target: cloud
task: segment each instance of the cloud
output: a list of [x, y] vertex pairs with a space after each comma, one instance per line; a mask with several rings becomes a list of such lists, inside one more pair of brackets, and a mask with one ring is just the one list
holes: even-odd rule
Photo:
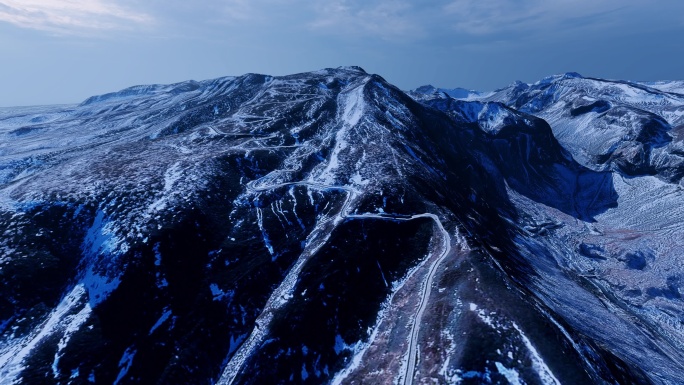
[[146, 14], [133, 11], [113, 3], [100, 0], [0, 0], [0, 22], [6, 22], [24, 28], [53, 32], [59, 34], [82, 34], [108, 30], [135, 29], [136, 27], [148, 25], [154, 22], [153, 18]]
[[220, 24], [233, 24], [259, 22], [267, 22], [281, 19], [288, 16], [294, 15], [297, 17], [303, 17], [299, 13], [310, 8], [307, 0], [222, 0], [218, 1], [214, 0], [196, 0], [191, 3], [181, 0], [166, 0], [181, 3], [181, 2], [189, 4], [188, 8], [192, 8], [194, 13], [206, 15], [210, 16], [208, 20]]
[[[313, 30], [333, 34], [357, 37], [375, 37], [387, 40], [418, 39], [449, 36], [453, 37], [484, 36], [509, 33], [513, 35], [549, 31], [556, 33], [586, 28], [605, 29], [617, 25], [624, 27], [644, 13], [654, 13], [665, 8], [683, 8], [671, 0], [661, 0], [658, 7], [640, 0], [424, 0], [420, 2], [401, 0], [332, 0], [313, 5], [314, 19], [308, 24]], [[630, 14], [630, 21], [622, 18]], [[302, 1], [290, 1], [301, 5]]]
[[163, 3], [155, 6], [155, 15], [159, 15], [160, 23], [170, 26], [206, 31], [213, 30], [219, 33], [234, 28], [239, 28], [245, 33], [259, 29], [271, 30], [280, 27], [285, 20], [293, 19], [301, 23], [306, 17], [300, 13], [313, 7], [308, 5], [308, 0], [195, 0], [191, 2], [184, 0], [165, 0]]
[[220, 3], [217, 14], [224, 22], [245, 21], [251, 21], [260, 17], [264, 13], [259, 11], [259, 8], [264, 8], [268, 9], [269, 3], [268, 1], [246, 0], [225, 0]]
[[452, 26], [458, 31], [473, 35], [483, 35], [513, 31], [517, 32], [536, 31], [551, 28], [570, 28], [580, 26], [594, 25], [606, 27], [606, 23], [613, 22], [608, 16], [616, 11], [639, 3], [635, 0], [537, 0], [451, 0], [443, 8], [444, 13]]
[[[397, 42], [411, 42], [442, 39], [457, 42], [466, 39], [490, 39], [495, 34], [499, 40], [512, 40], [524, 35], [545, 36], [591, 28], [604, 30], [616, 26], [621, 27], [615, 30], [628, 30], [641, 15], [651, 15], [644, 20], [666, 17], [672, 18], [682, 12], [681, 0], [660, 0], [655, 5], [640, 0], [424, 0], [420, 2], [408, 0], [198, 0], [191, 2], [180, 0], [148, 0], [141, 2], [130, 0], [0, 0], [0, 21], [26, 28], [48, 31], [54, 34], [96, 36], [104, 31], [153, 31], [162, 36], [202, 36], [209, 33], [234, 36], [237, 28], [242, 34], [281, 34], [299, 30], [314, 36], [318, 34], [353, 39], [374, 39]], [[669, 7], [672, 12], [662, 12]]]
[[[648, 3], [641, 0], [424, 0], [419, 2], [404, 0], [332, 0], [313, 5], [314, 19], [308, 24], [313, 30], [333, 34], [357, 37], [376, 37], [388, 40], [394, 40], [440, 36], [483, 36], [506, 33], [532, 33], [548, 31], [561, 34], [563, 30], [589, 29], [608, 29], [616, 25], [626, 30], [629, 24], [639, 20], [640, 15], [649, 15], [648, 20], [652, 20], [654, 15], [667, 19], [671, 13], [676, 14], [684, 8], [681, 1], [661, 0], [656, 3]], [[309, 2], [290, 0], [300, 7], [311, 7]]]
[[403, 1], [372, 0], [366, 1], [335, 0], [337, 1], [328, 1], [314, 8], [316, 18], [308, 24], [313, 30], [324, 31], [336, 34], [345, 34], [351, 36], [371, 36], [383, 39], [390, 40], [422, 36], [425, 32], [420, 19], [417, 14], [421, 13], [420, 8], [409, 2]]

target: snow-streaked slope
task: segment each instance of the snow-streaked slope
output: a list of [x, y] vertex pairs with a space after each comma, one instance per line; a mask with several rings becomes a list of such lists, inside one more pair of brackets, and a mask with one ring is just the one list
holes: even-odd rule
[[438, 88], [431, 85], [425, 85], [408, 92], [411, 96], [417, 99], [437, 97], [447, 97], [459, 100], [478, 100], [489, 96], [493, 94], [493, 92], [484, 92], [460, 88], [447, 89], [445, 88]]
[[597, 170], [608, 168], [615, 169], [627, 175], [645, 175], [656, 174], [667, 181], [678, 182], [684, 175], [684, 155], [680, 133], [684, 120], [684, 95], [664, 91], [641, 83], [590, 78], [585, 78], [574, 72], [562, 75], [552, 76], [530, 85], [513, 85], [483, 99], [502, 102], [512, 107], [545, 119], [551, 126], [555, 135], [564, 147], [568, 149], [578, 161], [587, 167]]
[[[684, 311], [680, 285], [684, 204], [678, 149], [681, 144], [675, 120], [665, 120], [681, 108], [681, 97], [631, 83], [582, 78], [575, 73], [546, 78], [532, 85], [515, 84], [488, 99], [501, 101], [461, 101], [443, 96], [423, 97], [422, 101], [447, 113], [456, 121], [471, 122], [490, 133], [492, 122], [482, 119], [482, 113], [493, 106], [501, 111], [501, 102], [508, 104], [506, 118], [494, 113], [494, 127], [513, 125], [523, 110], [544, 118], [560, 144], [569, 151], [566, 155], [604, 176], [579, 188], [580, 198], [574, 197], [570, 189], [564, 188], [566, 199], [578, 202], [593, 202], [598, 198], [586, 187], [597, 184], [612, 187], [612, 206], [590, 218], [577, 222], [577, 216], [552, 200], [544, 200], [531, 194], [523, 195], [525, 189], [512, 183], [507, 184], [508, 194], [521, 216], [517, 221], [523, 235], [515, 238], [516, 247], [539, 274], [528, 284], [550, 308], [583, 334], [592, 336], [599, 346], [612, 345], [627, 362], [637, 362], [646, 373], [659, 373], [646, 382], [676, 383], [684, 350], [684, 331], [680, 321]], [[532, 151], [552, 148], [538, 140]], [[535, 182], [554, 174], [536, 171]], [[628, 152], [634, 146], [641, 149], [641, 158]], [[536, 182], [532, 190], [545, 191]], [[505, 158], [509, 164], [513, 158], [508, 154]], [[611, 154], [598, 160], [598, 154]], [[621, 382], [642, 381], [622, 379]]]
[[[682, 360], [680, 316], [681, 188], [676, 182], [677, 128], [678, 95], [631, 83], [585, 79], [576, 74], [551, 77], [532, 85], [520, 84], [488, 94], [468, 93], [467, 100], [456, 100], [457, 90], [404, 92], [355, 66], [277, 77], [253, 74], [169, 85], [138, 86], [88, 99], [79, 105], [0, 109], [0, 378], [1, 383], [313, 383], [505, 383], [676, 383]], [[650, 146], [646, 170], [630, 168], [634, 146]], [[610, 159], [596, 163], [591, 156], [612, 150]], [[618, 136], [617, 150], [601, 147]]]
[[[204, 379], [235, 378], [221, 373], [229, 364], [243, 382], [262, 383], [289, 377], [292, 365], [320, 365], [311, 378], [328, 379], [349, 361], [352, 350], [327, 350], [340, 334], [350, 347], [368, 338], [367, 329], [375, 323], [378, 308], [392, 292], [390, 284], [403, 278], [428, 255], [431, 235], [438, 236], [442, 219], [453, 233], [457, 225], [439, 205], [452, 205], [467, 194], [467, 186], [455, 183], [463, 169], [451, 170], [437, 154], [439, 129], [421, 128], [421, 119], [430, 119], [447, 128], [451, 123], [422, 107], [379, 77], [357, 68], [343, 68], [282, 77], [250, 75], [167, 86], [138, 87], [90, 99], [78, 106], [34, 109], [31, 113], [52, 118], [35, 120], [9, 111], [1, 142], [9, 144], [0, 161], [5, 172], [2, 187], [3, 262], [11, 277], [3, 293], [3, 347], [31, 346], [24, 359], [3, 365], [3, 381], [28, 381], [42, 375], [42, 358], [50, 356], [50, 375], [59, 382], [73, 377], [106, 382], [135, 378], [175, 382], [181, 378]], [[340, 265], [319, 276], [320, 283], [302, 288], [302, 280], [326, 253], [335, 253], [353, 238], [339, 236], [360, 225], [354, 233], [376, 234], [354, 248], [372, 260], [333, 259]], [[292, 334], [301, 340], [287, 341], [282, 338], [283, 315], [299, 308], [299, 328], [324, 314], [328, 306], [366, 309], [337, 314], [321, 325], [316, 336], [304, 330]], [[41, 328], [46, 319], [59, 326], [66, 323], [67, 312], [58, 311], [64, 295], [75, 287], [84, 288], [84, 302], [93, 312], [73, 328]], [[303, 357], [294, 355], [265, 370], [261, 366], [308, 338], [311, 353]], [[325, 303], [295, 304], [291, 297], [300, 292], [327, 296]], [[341, 268], [364, 274], [362, 280], [340, 277], [334, 272]], [[386, 228], [405, 237], [401, 246], [386, 236]], [[275, 338], [281, 341], [274, 352], [260, 345]], [[474, 217], [477, 206], [461, 210]], [[371, 263], [373, 270], [360, 270], [363, 263]], [[43, 281], [41, 287], [31, 286], [33, 280]], [[87, 349], [79, 348], [84, 340], [90, 341]]]
[[671, 93], [684, 94], [684, 81], [654, 81], [652, 82], [639, 82], [642, 84], [651, 88], [657, 89], [662, 91]]

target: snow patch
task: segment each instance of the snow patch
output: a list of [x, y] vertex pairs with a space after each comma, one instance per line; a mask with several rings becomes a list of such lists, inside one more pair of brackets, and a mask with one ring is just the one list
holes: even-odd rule
[[92, 225], [87, 232], [82, 248], [87, 257], [95, 257], [99, 255], [124, 253], [128, 250], [128, 246], [124, 242], [124, 240], [116, 236], [116, 228], [114, 223], [108, 220], [102, 210], [98, 210]]
[[87, 270], [85, 275], [81, 281], [83, 285], [87, 288], [90, 303], [93, 308], [103, 302], [108, 296], [112, 292], [117, 289], [121, 282], [121, 280], [119, 276], [110, 277], [96, 273], [93, 268]]
[[183, 170], [180, 165], [179, 161], [167, 169], [164, 175], [164, 186], [160, 198], [155, 201], [148, 206], [147, 213], [150, 214], [164, 210], [167, 206], [171, 194], [174, 190], [174, 185], [183, 177]]
[[[23, 361], [43, 339], [56, 333], [63, 333], [60, 342], [65, 341], [65, 345], [71, 336], [87, 319], [91, 311], [84, 302], [86, 291], [83, 285], [77, 285], [59, 304], [44, 323], [37, 328], [29, 335], [24, 338], [8, 341], [0, 352], [0, 376], [4, 383], [12, 384], [16, 383], [18, 375], [24, 370]], [[84, 307], [74, 315], [79, 306]]]
[[349, 145], [347, 138], [351, 129], [358, 124], [364, 114], [365, 108], [364, 93], [364, 87], [369, 78], [366, 78], [363, 83], [350, 91], [342, 92], [338, 98], [338, 104], [343, 106], [341, 115], [342, 127], [337, 130], [335, 137], [335, 145], [331, 153], [328, 164], [318, 177], [321, 183], [331, 185], [335, 183], [334, 171], [339, 168], [339, 157], [342, 151], [346, 149]]
[[499, 373], [503, 375], [506, 378], [510, 385], [521, 385], [523, 384], [520, 379], [519, 373], [514, 369], [509, 369], [499, 362], [495, 362], [495, 365]]
[[525, 345], [529, 351], [531, 356], [532, 365], [532, 369], [538, 374], [541, 381], [544, 385], [561, 385], [560, 381], [555, 377], [549, 367], [548, 367], [531, 342], [514, 321], [513, 326], [518, 332]]
[[[55, 358], [52, 365], [54, 378], [58, 378], [59, 373], [58, 370], [59, 359], [62, 357], [61, 352], [68, 344], [73, 334], [78, 331], [91, 315], [92, 309], [89, 303], [86, 303], [83, 308], [75, 315], [65, 317], [64, 322], [68, 322], [63, 333], [64, 333], [58, 344], [58, 349], [55, 355]], [[79, 291], [84, 290], [81, 284]]]
[[125, 376], [130, 368], [132, 364], [137, 351], [131, 347], [128, 347], [120, 360], [119, 365], [120, 371], [116, 379], [113, 383], [113, 385], [117, 385]]
[[172, 314], [171, 310], [168, 309], [164, 311], [164, 312], [157, 321], [151, 328], [148, 334], [150, 335], [164, 323], [167, 321]]

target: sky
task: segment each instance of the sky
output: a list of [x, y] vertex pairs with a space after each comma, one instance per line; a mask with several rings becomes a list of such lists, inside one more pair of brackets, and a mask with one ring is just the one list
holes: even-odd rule
[[321, 0], [51, 0], [0, 0], [0, 107], [77, 103], [88, 97], [141, 84], [169, 83], [251, 73], [281, 75], [355, 64], [377, 74], [404, 90], [427, 84], [448, 88], [460, 87], [484, 91], [501, 88], [517, 80], [532, 82], [553, 74], [574, 71], [586, 76], [643, 81], [684, 79], [684, 1], [676, 0]]

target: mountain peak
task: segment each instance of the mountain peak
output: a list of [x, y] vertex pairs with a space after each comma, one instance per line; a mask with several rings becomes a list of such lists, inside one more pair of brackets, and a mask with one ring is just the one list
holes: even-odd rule
[[357, 72], [365, 74], [367, 74], [367, 73], [362, 67], [353, 65], [351, 66], [340, 66], [336, 68], [340, 70], [341, 70]]
[[546, 77], [542, 79], [536, 83], [534, 84], [548, 84], [564, 80], [571, 79], [583, 78], [583, 76], [576, 72], [565, 72], [567, 73], [558, 74]]

